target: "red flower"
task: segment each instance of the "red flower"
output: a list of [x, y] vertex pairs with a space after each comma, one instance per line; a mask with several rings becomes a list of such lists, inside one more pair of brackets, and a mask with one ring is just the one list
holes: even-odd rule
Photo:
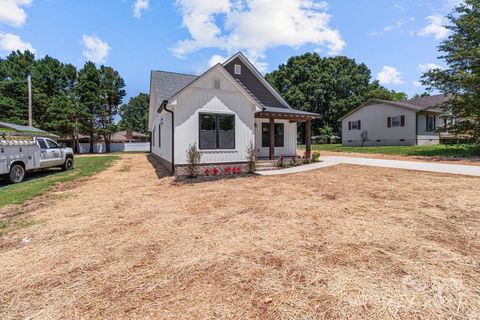
[[211, 175], [210, 174], [210, 170], [211, 169], [207, 168], [204, 170], [204, 174], [207, 176]]
[[236, 174], [240, 174], [241, 172], [241, 167], [236, 167], [236, 165], [233, 169], [233, 173]]
[[227, 174], [231, 174], [232, 170], [233, 169], [229, 166], [224, 168], [224, 173]]
[[212, 173], [213, 171], [213, 175], [218, 175], [219, 173], [219, 169], [215, 167], [215, 169], [214, 167]]

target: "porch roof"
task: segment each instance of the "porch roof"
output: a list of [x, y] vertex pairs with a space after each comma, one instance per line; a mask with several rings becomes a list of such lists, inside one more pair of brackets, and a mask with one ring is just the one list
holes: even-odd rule
[[262, 111], [256, 113], [255, 118], [275, 118], [295, 120], [309, 120], [321, 117], [320, 114], [303, 111], [295, 109], [285, 108], [272, 107], [264, 106]]

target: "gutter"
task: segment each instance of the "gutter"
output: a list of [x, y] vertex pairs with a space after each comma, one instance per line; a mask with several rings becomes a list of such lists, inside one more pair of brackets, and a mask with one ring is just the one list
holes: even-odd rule
[[165, 100], [162, 104], [164, 110], [171, 114], [172, 118], [172, 129], [171, 127], [172, 133], [172, 151], [171, 149], [172, 156], [171, 163], [172, 167], [171, 170], [171, 174], [174, 175], [175, 173], [174, 154], [175, 156], [174, 150], [175, 152], [174, 143], [174, 136], [175, 132], [174, 127], [174, 112], [171, 110], [167, 109], [167, 101]]

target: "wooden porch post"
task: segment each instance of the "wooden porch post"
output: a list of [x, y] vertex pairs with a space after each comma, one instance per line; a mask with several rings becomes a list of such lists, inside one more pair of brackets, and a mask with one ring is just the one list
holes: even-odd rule
[[274, 148], [275, 146], [274, 133], [275, 128], [274, 123], [274, 118], [270, 118], [270, 128], [269, 132], [270, 134], [269, 141], [270, 139], [269, 150], [269, 158], [270, 160], [274, 160], [275, 159]]
[[305, 130], [306, 132], [305, 136], [306, 142], [306, 158], [309, 159], [311, 158], [311, 121], [310, 119], [306, 121], [306, 126]]

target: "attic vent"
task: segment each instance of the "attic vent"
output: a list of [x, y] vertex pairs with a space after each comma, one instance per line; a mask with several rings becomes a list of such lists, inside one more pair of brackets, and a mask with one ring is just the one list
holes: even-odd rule
[[220, 81], [219, 79], [214, 79], [213, 84], [214, 89], [219, 89], [221, 88]]
[[241, 65], [235, 64], [234, 67], [234, 73], [237, 75], [241, 75]]

